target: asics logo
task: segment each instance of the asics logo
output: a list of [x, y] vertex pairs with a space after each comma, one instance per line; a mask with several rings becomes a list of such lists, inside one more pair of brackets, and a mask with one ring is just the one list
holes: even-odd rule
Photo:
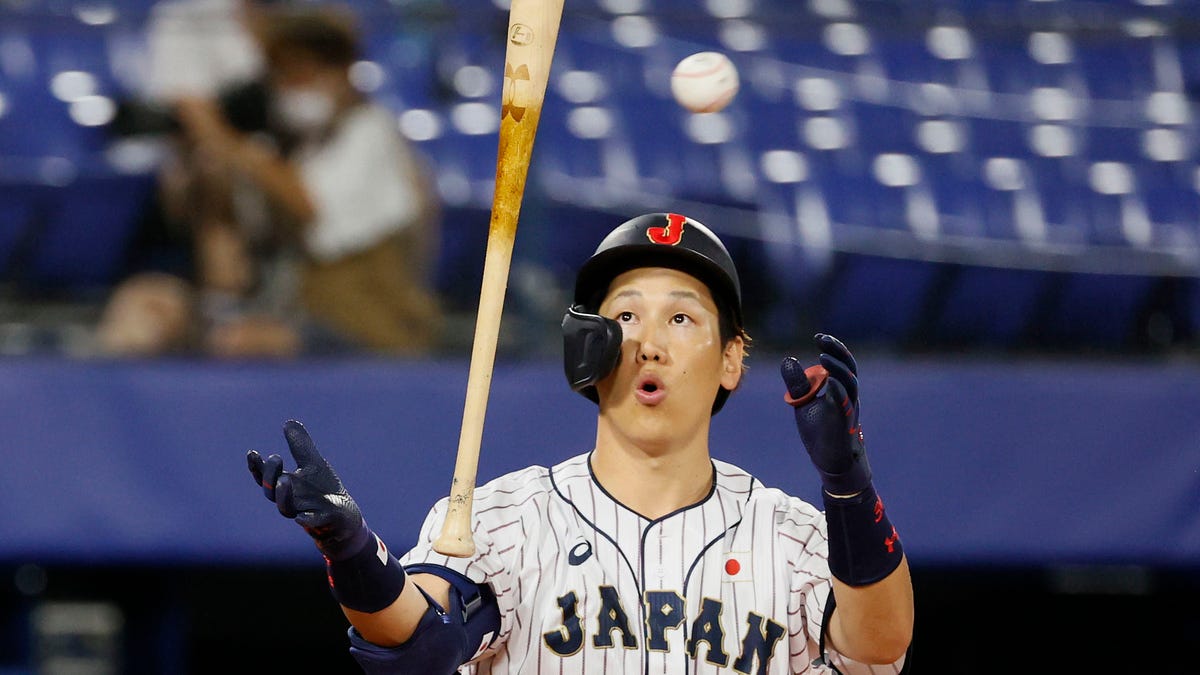
[[592, 555], [592, 548], [590, 542], [584, 541], [575, 545], [569, 552], [568, 557], [568, 561], [571, 566], [578, 566], [587, 560]]

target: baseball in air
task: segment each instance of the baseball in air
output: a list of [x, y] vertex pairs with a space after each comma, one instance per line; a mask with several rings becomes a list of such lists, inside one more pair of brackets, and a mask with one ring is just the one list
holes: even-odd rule
[[671, 79], [671, 90], [675, 100], [682, 106], [693, 113], [706, 113], [717, 112], [725, 107], [732, 101], [739, 89], [739, 76], [736, 68], [730, 59], [722, 53], [711, 51], [706, 51], [693, 54], [681, 60], [674, 69]]

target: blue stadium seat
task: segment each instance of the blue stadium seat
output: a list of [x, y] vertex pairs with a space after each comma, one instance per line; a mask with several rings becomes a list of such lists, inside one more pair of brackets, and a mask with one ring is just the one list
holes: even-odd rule
[[1018, 120], [975, 117], [962, 118], [967, 127], [969, 147], [975, 155], [982, 158], [995, 157], [1003, 157], [1026, 158], [1032, 154], [1028, 142], [1028, 124]]
[[1079, 65], [1072, 61], [1064, 63], [1041, 63], [1030, 54], [1026, 34], [1017, 37], [993, 36], [980, 42], [980, 58], [991, 90], [998, 93], [1023, 95], [1038, 87], [1057, 87], [1070, 88], [1079, 77]]
[[28, 32], [34, 52], [37, 56], [39, 76], [48, 84], [55, 75], [69, 71], [85, 72], [93, 76], [98, 86], [97, 94], [114, 95], [120, 92], [118, 81], [113, 69], [113, 63], [109, 50], [109, 37], [116, 29], [97, 26], [89, 26], [79, 23], [64, 30], [63, 26], [40, 26]]
[[1106, 160], [1133, 164], [1146, 161], [1146, 156], [1143, 150], [1144, 133], [1147, 127], [1143, 126], [1110, 126], [1090, 125], [1084, 130], [1085, 140], [1083, 151], [1086, 156], [1093, 161]]
[[622, 98], [600, 63], [585, 69], [577, 61], [555, 68], [549, 84], [539, 126], [532, 170], [537, 181], [555, 200], [575, 200], [596, 206], [640, 189], [636, 159], [630, 137], [630, 127], [638, 123], [638, 118], [629, 116], [634, 111], [617, 103]]
[[[818, 306], [815, 297], [830, 271], [834, 256], [831, 248], [834, 224], [830, 222], [828, 205], [822, 190], [809, 174], [805, 173], [799, 180], [778, 181], [764, 180], [760, 183], [759, 231], [764, 242], [760, 275], [771, 281], [764, 291], [763, 325], [761, 329], [766, 339], [796, 340], [796, 336], [810, 333]], [[791, 156], [796, 171], [807, 172], [807, 164], [803, 157]], [[779, 149], [775, 153], [789, 153], [794, 151]], [[782, 162], [788, 157], [775, 157]], [[776, 169], [772, 174], [785, 172]]]
[[1188, 296], [1186, 300], [1187, 307], [1186, 312], [1186, 317], [1190, 324], [1191, 332], [1195, 339], [1200, 339], [1200, 280], [1193, 278], [1188, 282]]
[[827, 207], [830, 220], [835, 224], [878, 227], [877, 194], [881, 187], [871, 173], [871, 159], [853, 151], [813, 151], [807, 153], [809, 168], [813, 183], [820, 189]]
[[576, 106], [557, 99], [551, 94], [547, 98], [540, 121], [531, 170], [539, 185], [557, 197], [585, 202], [610, 199], [620, 193], [628, 194], [638, 188], [636, 161], [625, 130], [623, 111], [604, 105]]
[[379, 88], [371, 93], [373, 97], [398, 112], [413, 108], [425, 108], [433, 106], [436, 102], [434, 88], [436, 80], [431, 35], [401, 30], [387, 22], [384, 26], [368, 26], [363, 35], [363, 58], [375, 62], [383, 69], [383, 77]]
[[755, 186], [755, 156], [744, 140], [745, 128], [750, 116], [734, 104], [719, 113], [692, 115], [670, 99], [648, 96], [630, 105], [625, 113], [630, 141], [637, 159], [638, 175], [645, 189], [653, 193], [664, 191], [675, 198], [734, 206], [753, 206]]
[[925, 176], [925, 182], [941, 219], [941, 231], [944, 235], [966, 237], [982, 237], [986, 235], [985, 226], [986, 201], [988, 189], [978, 174], [978, 166], [974, 158], [961, 152], [951, 155], [919, 155]]
[[1155, 42], [1148, 39], [1125, 39], [1091, 40], [1079, 50], [1081, 72], [1091, 98], [1106, 100], [1140, 100], [1156, 88], [1158, 69], [1155, 57]]
[[551, 75], [555, 77], [570, 70], [592, 71], [601, 75], [609, 85], [609, 93], [615, 96], [624, 97], [640, 95], [646, 88], [646, 58], [641, 52], [615, 45], [607, 34], [599, 38], [573, 33], [564, 33], [557, 41]]
[[0, 183], [0, 280], [7, 280], [10, 274], [10, 266], [15, 262], [19, 247], [29, 234], [39, 215], [42, 192], [38, 187], [29, 184], [5, 181]]
[[441, 136], [418, 143], [418, 147], [430, 157], [434, 166], [443, 207], [443, 218], [439, 248], [439, 257], [435, 273], [435, 287], [440, 291], [450, 307], [456, 309], [472, 309], [476, 306], [487, 238], [495, 175], [498, 141], [498, 133], [466, 134], [448, 124]]
[[[835, 25], [814, 23], [779, 27], [773, 35], [773, 50], [777, 57], [790, 64], [837, 73], [856, 73], [867, 64], [878, 64], [877, 57], [871, 50], [869, 29], [858, 24], [845, 23]], [[829, 48], [830, 35], [854, 36], [860, 30], [867, 40], [867, 51], [861, 54], [836, 52]], [[839, 28], [847, 29], [839, 32]]]
[[100, 127], [83, 127], [70, 118], [68, 104], [53, 97], [45, 83], [25, 80], [10, 80], [7, 84], [0, 80], [0, 94], [5, 98], [5, 108], [0, 115], [0, 157], [40, 158], [53, 156], [71, 160], [78, 160], [102, 150], [109, 139]]
[[34, 289], [51, 289], [83, 292], [113, 283], [120, 275], [127, 250], [154, 181], [153, 174], [129, 175], [82, 176], [71, 183], [58, 189], [49, 202], [45, 219], [34, 233], [23, 283]]
[[983, 89], [986, 85], [982, 78], [983, 69], [978, 56], [972, 52], [962, 58], [941, 58], [931, 53], [927, 43], [927, 38], [905, 35], [899, 37], [886, 35], [877, 40], [878, 49], [886, 72], [889, 79], [916, 85], [932, 83], [952, 88]]
[[935, 187], [929, 182], [923, 163], [924, 155], [888, 152], [873, 154], [863, 154], [851, 159], [843, 158], [835, 163], [822, 166], [817, 176], [831, 203], [831, 211], [838, 222], [897, 230], [928, 236], [937, 235], [937, 197]]
[[431, 35], [432, 66], [443, 94], [448, 101], [457, 100], [458, 96], [454, 89], [456, 74], [465, 67], [476, 66], [495, 78], [493, 90], [486, 92], [486, 99], [490, 103], [498, 99], [502, 85], [502, 73], [497, 66], [505, 63], [506, 26], [507, 22], [502, 12], [490, 20], [497, 22], [489, 24], [488, 20], [476, 15], [460, 15], [452, 21], [439, 25], [439, 29]]
[[1043, 215], [1048, 226], [1047, 241], [1054, 244], [1081, 245], [1086, 244], [1092, 231], [1089, 225], [1088, 201], [1091, 191], [1086, 182], [1087, 163], [1078, 157], [1032, 157], [1028, 159], [1033, 184], [1041, 203]]
[[943, 343], [1002, 349], [1009, 349], [1021, 346], [1045, 291], [1052, 278], [1050, 274], [1042, 271], [978, 266], [964, 266], [957, 268], [953, 283], [946, 291], [939, 311], [930, 331], [935, 340]]
[[1088, 171], [1088, 190], [1083, 194], [1087, 208], [1087, 217], [1091, 242], [1095, 244], [1138, 248], [1147, 247], [1155, 243], [1155, 232], [1133, 171], [1128, 163], [1113, 161], [1102, 161], [1090, 164]]
[[863, 151], [871, 155], [888, 152], [912, 154], [921, 151], [917, 144], [915, 134], [919, 117], [909, 108], [896, 105], [877, 104], [860, 101], [852, 101], [849, 106], [857, 133], [856, 141]]
[[1066, 196], [1059, 196], [1052, 192], [1053, 186], [1042, 186], [1029, 158], [1018, 158], [1003, 156], [981, 158], [981, 167], [983, 188], [980, 197], [983, 233], [990, 238], [1037, 247], [1046, 244], [1061, 243], [1082, 244], [1086, 236], [1082, 201], [1078, 198], [1079, 186], [1065, 184], [1057, 186]]
[[821, 296], [815, 320], [819, 329], [843, 337], [849, 341], [876, 346], [899, 344], [908, 339], [919, 328], [928, 295], [942, 266], [931, 262], [851, 254], [839, 256], [826, 293]]
[[[1159, 162], [1143, 161], [1132, 165], [1150, 220], [1158, 230], [1170, 237], [1172, 232], [1177, 232], [1186, 240], [1200, 243], [1200, 194], [1195, 183], [1196, 177], [1196, 166], [1189, 162]], [[1171, 244], [1169, 238], [1162, 243]]]
[[1157, 279], [1153, 277], [1129, 275], [1076, 273], [1068, 275], [1056, 286], [1056, 302], [1041, 317], [1039, 324], [1039, 339], [1048, 345], [1106, 350], [1128, 348], [1135, 335], [1137, 320]]
[[[487, 208], [491, 203], [498, 149], [498, 111], [494, 105], [478, 104], [484, 107], [460, 108], [457, 113], [453, 107], [448, 109], [447, 124], [439, 136], [421, 142], [420, 147], [433, 158], [443, 199], [452, 206], [465, 205]], [[465, 117], [471, 117], [478, 126], [458, 127]]]

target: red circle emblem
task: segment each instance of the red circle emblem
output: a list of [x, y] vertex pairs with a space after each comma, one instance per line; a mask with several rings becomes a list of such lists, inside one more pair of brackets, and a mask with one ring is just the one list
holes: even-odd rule
[[735, 559], [731, 558], [726, 561], [725, 566], [725, 570], [728, 575], [733, 576], [737, 575], [740, 571], [741, 567], [740, 563]]

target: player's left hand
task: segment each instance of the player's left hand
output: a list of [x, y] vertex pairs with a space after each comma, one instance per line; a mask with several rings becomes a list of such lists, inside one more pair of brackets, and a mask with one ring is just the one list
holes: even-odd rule
[[857, 377], [857, 363], [848, 348], [837, 338], [823, 333], [813, 337], [819, 353], [820, 368], [806, 370], [795, 357], [785, 357], [781, 365], [781, 373], [793, 403], [796, 423], [803, 443], [820, 475], [824, 491], [833, 496], [852, 496], [867, 488], [871, 482], [871, 472], [865, 451], [865, 439], [859, 423], [859, 385]]
[[321, 553], [332, 561], [353, 555], [362, 548], [370, 534], [359, 508], [328, 461], [319, 453], [304, 426], [298, 421], [290, 420], [284, 424], [284, 435], [297, 466], [294, 471], [283, 471], [283, 458], [274, 453], [264, 460], [257, 451], [251, 450], [246, 454], [249, 470], [266, 495], [284, 516], [296, 520], [314, 540]]

